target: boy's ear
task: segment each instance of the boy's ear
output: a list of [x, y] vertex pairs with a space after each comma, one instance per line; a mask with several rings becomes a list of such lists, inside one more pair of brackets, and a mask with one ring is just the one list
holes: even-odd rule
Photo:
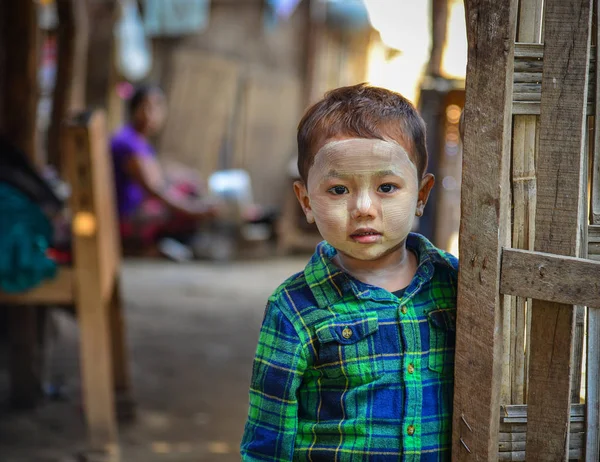
[[417, 217], [422, 215], [430, 194], [435, 182], [435, 179], [433, 175], [428, 172], [422, 179], [420, 184], [416, 213]]
[[299, 202], [303, 210], [306, 217], [308, 223], [314, 223], [314, 217], [310, 203], [306, 186], [303, 181], [294, 181], [294, 191]]

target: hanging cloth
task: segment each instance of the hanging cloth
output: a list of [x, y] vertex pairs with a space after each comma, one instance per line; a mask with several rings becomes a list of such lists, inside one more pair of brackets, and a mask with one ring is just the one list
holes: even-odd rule
[[18, 189], [6, 183], [0, 182], [0, 290], [7, 293], [18, 293], [27, 291], [35, 287], [45, 280], [53, 278], [57, 271], [56, 263], [47, 257], [46, 253], [52, 238], [53, 231], [51, 223], [39, 206]]
[[150, 36], [175, 36], [196, 33], [201, 31], [207, 27], [209, 18], [210, 8], [210, 0], [145, 0], [144, 9], [144, 24], [146, 32]]

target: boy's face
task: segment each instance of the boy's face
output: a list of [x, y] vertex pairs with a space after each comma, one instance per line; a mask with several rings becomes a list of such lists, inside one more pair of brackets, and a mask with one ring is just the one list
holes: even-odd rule
[[422, 213], [433, 183], [433, 175], [427, 175], [419, 181], [416, 167], [403, 147], [396, 142], [379, 140], [354, 138], [328, 142], [315, 154], [314, 163], [308, 173], [307, 185], [299, 181], [293, 186], [309, 222], [315, 222], [322, 236], [342, 254], [358, 260], [375, 261], [403, 247], [406, 238], [411, 230], [416, 215]]

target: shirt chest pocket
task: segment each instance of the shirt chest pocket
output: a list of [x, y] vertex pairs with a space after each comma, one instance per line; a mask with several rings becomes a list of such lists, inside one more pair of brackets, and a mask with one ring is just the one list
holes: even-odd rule
[[456, 328], [455, 307], [449, 308], [439, 308], [431, 311], [427, 314], [428, 318], [429, 334], [429, 346], [428, 363], [429, 369], [439, 373], [445, 373], [452, 372], [454, 363], [454, 356], [456, 333]]
[[378, 318], [376, 312], [370, 312], [357, 315], [342, 315], [318, 324], [315, 330], [319, 345], [318, 358], [315, 365], [315, 369], [321, 372], [324, 379], [343, 384], [347, 382], [354, 385], [372, 382], [382, 376], [383, 368], [381, 355], [380, 338], [378, 334]]

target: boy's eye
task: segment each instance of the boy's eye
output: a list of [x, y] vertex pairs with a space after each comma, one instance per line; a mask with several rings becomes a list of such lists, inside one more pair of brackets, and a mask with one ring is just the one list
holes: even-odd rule
[[383, 184], [378, 188], [378, 192], [387, 193], [391, 193], [397, 190], [399, 188], [398, 187], [392, 184]]
[[344, 186], [338, 185], [329, 189], [328, 192], [329, 192], [335, 195], [340, 195], [348, 193], [348, 189]]

